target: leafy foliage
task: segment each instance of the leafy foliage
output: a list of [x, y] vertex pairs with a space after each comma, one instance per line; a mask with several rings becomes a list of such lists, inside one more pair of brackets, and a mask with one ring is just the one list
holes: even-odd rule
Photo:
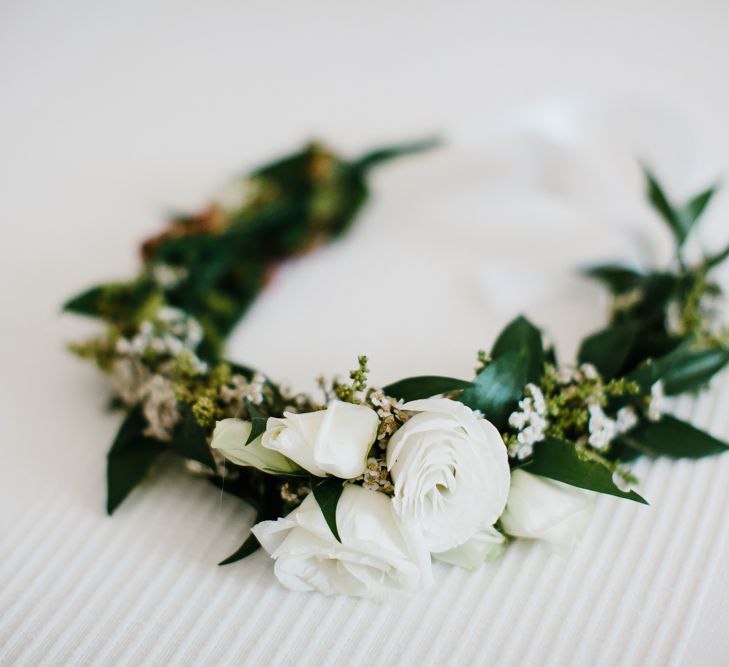
[[478, 373], [473, 386], [465, 390], [459, 400], [472, 409], [478, 410], [498, 428], [503, 429], [506, 425], [509, 415], [513, 411], [523, 394], [524, 386], [529, 382], [538, 382], [544, 370], [545, 358], [541, 332], [523, 316], [519, 316], [505, 327], [496, 339], [491, 352], [491, 361]]
[[[652, 173], [646, 169], [645, 174], [649, 201], [670, 229], [676, 242], [676, 269], [669, 271], [660, 270], [644, 273], [618, 265], [602, 265], [586, 269], [587, 275], [603, 283], [615, 297], [610, 325], [583, 341], [579, 360], [592, 362], [607, 378], [631, 374], [650, 360], [668, 355], [673, 351], [702, 340], [709, 340], [703, 347], [725, 348], [725, 344], [715, 340], [708, 323], [708, 316], [704, 305], [705, 297], [717, 294], [720, 288], [707, 279], [707, 272], [729, 256], [729, 248], [706, 258], [696, 266], [688, 266], [682, 256], [682, 245], [695, 228], [717, 189], [713, 186], [698, 194], [682, 205], [672, 203]], [[704, 367], [704, 381], [711, 365], [708, 361]], [[671, 388], [683, 392], [678, 384]], [[714, 373], [722, 366], [716, 362]]]
[[679, 247], [685, 242], [697, 221], [710, 201], [716, 191], [716, 186], [711, 187], [695, 196], [682, 206], [672, 204], [655, 177], [649, 169], [643, 168], [647, 183], [647, 192], [649, 200], [655, 209], [667, 224], [674, 235]]

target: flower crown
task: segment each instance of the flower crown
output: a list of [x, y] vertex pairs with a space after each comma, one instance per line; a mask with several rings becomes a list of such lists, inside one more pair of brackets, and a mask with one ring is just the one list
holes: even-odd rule
[[366, 356], [346, 381], [320, 379], [320, 397], [293, 393], [259, 372], [223, 358], [223, 342], [280, 262], [344, 232], [368, 197], [367, 177], [372, 167], [397, 156], [430, 148], [431, 142], [375, 150], [356, 160], [345, 161], [318, 144], [258, 169], [201, 214], [173, 218], [165, 231], [142, 244], [143, 268], [134, 281], [96, 286], [65, 303], [64, 310], [104, 320], [105, 334], [70, 348], [108, 374], [113, 388], [112, 405], [126, 414], [107, 457], [108, 513], [112, 513], [166, 451], [184, 458], [190, 471], [254, 506], [258, 519], [240, 548], [220, 564], [234, 563], [262, 547], [275, 559], [275, 574], [288, 588], [379, 598], [421, 590], [430, 581], [432, 558], [472, 569], [498, 556], [512, 539], [542, 539], [568, 549], [586, 528], [595, 492], [646, 503], [632, 488], [638, 482], [625, 465], [640, 455], [696, 458], [726, 452], [727, 444], [664, 411], [664, 397], [698, 391], [729, 362], [729, 332], [716, 324], [713, 306], [721, 291], [709, 275], [729, 254], [729, 247], [690, 266], [682, 249], [716, 190], [713, 186], [680, 206], [670, 201], [654, 177], [646, 170], [648, 198], [676, 239], [676, 261], [668, 268], [644, 272], [618, 265], [595, 266], [585, 273], [607, 286], [613, 297], [609, 324], [581, 342], [576, 365], [561, 365], [539, 329], [522, 316], [507, 325], [488, 352], [480, 352], [474, 380], [435, 376], [410, 377], [379, 388], [369, 386]]

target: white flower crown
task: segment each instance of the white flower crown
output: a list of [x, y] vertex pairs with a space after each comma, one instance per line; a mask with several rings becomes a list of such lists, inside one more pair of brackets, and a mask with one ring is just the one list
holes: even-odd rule
[[420, 375], [380, 387], [369, 387], [365, 356], [346, 382], [320, 380], [321, 396], [293, 394], [260, 373], [222, 358], [223, 341], [281, 261], [345, 230], [367, 197], [367, 173], [382, 161], [431, 146], [426, 142], [373, 151], [354, 161], [344, 161], [317, 144], [255, 171], [236, 190], [198, 215], [177, 217], [164, 232], [143, 244], [144, 267], [136, 280], [94, 287], [66, 303], [65, 310], [102, 319], [108, 325], [104, 335], [71, 348], [109, 374], [114, 388], [113, 404], [127, 413], [108, 456], [108, 510], [111, 514], [165, 450], [184, 457], [191, 471], [252, 504], [259, 517], [241, 548], [220, 564], [238, 561], [262, 546], [275, 560], [275, 574], [288, 588], [378, 598], [422, 590], [431, 579], [431, 558], [473, 569], [499, 555], [513, 538], [543, 539], [563, 549], [575, 543], [588, 523], [595, 492], [646, 503], [631, 487], [637, 482], [624, 464], [641, 455], [696, 458], [726, 452], [726, 444], [663, 411], [663, 397], [699, 390], [729, 361], [729, 334], [715, 324], [711, 305], [721, 290], [708, 276], [729, 254], [728, 248], [689, 266], [681, 250], [714, 193], [714, 186], [680, 206], [672, 204], [647, 170], [648, 197], [676, 239], [676, 261], [670, 268], [643, 273], [617, 264], [593, 267], [586, 274], [604, 283], [614, 296], [609, 325], [582, 341], [576, 365], [560, 365], [538, 329], [522, 316], [507, 325], [488, 352], [479, 352], [475, 380]]

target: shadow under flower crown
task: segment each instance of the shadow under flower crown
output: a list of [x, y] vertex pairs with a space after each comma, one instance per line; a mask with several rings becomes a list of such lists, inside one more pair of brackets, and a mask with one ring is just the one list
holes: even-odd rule
[[220, 564], [241, 560], [262, 545], [276, 560], [276, 575], [288, 588], [379, 598], [422, 589], [431, 578], [431, 558], [472, 568], [498, 555], [513, 538], [543, 539], [563, 548], [571, 546], [587, 525], [594, 492], [646, 503], [631, 487], [637, 483], [625, 464], [641, 455], [697, 458], [726, 452], [727, 444], [662, 410], [663, 397], [698, 391], [729, 362], [729, 333], [715, 322], [712, 304], [721, 292], [709, 275], [729, 254], [729, 247], [689, 266], [682, 249], [716, 190], [712, 187], [680, 206], [669, 200], [653, 176], [646, 170], [648, 198], [676, 239], [676, 260], [670, 267], [643, 272], [619, 265], [595, 266], [585, 273], [607, 286], [613, 297], [609, 324], [581, 342], [576, 365], [558, 365], [554, 349], [544, 344], [541, 331], [522, 316], [507, 324], [488, 353], [479, 351], [476, 378], [469, 380], [435, 376], [410, 377], [379, 388], [367, 384], [367, 359], [361, 356], [348, 381], [320, 381], [321, 397], [292, 393], [255, 370], [223, 359], [223, 342], [280, 262], [344, 232], [366, 200], [368, 171], [383, 161], [431, 147], [432, 141], [377, 150], [347, 162], [317, 144], [256, 170], [201, 214], [173, 218], [165, 231], [142, 244], [143, 268], [134, 281], [96, 286], [65, 303], [64, 310], [104, 320], [106, 332], [70, 349], [94, 362], [111, 378], [114, 405], [126, 415], [107, 457], [107, 511], [111, 514], [165, 452], [185, 458], [190, 470], [253, 505], [257, 522], [240, 548]]

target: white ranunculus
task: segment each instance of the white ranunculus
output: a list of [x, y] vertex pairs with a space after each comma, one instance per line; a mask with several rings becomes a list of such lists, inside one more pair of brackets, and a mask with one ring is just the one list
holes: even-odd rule
[[435, 559], [469, 569], [476, 569], [486, 561], [494, 560], [502, 554], [506, 546], [506, 539], [503, 534], [494, 528], [490, 527], [479, 532], [466, 542], [447, 551], [432, 554]]
[[432, 578], [430, 556], [420, 534], [411, 527], [403, 525], [395, 515], [390, 498], [382, 493], [347, 484], [341, 496], [335, 513], [341, 544], [333, 535], [313, 495], [309, 494], [300, 506], [284, 518], [257, 523], [251, 531], [275, 561], [274, 572], [282, 584], [293, 590], [304, 591], [315, 590], [327, 595], [349, 595], [383, 600], [399, 593], [414, 593], [425, 587]]
[[476, 416], [472, 410], [457, 401], [441, 398], [412, 401], [403, 405], [402, 409], [418, 413], [407, 421], [391, 438], [387, 450], [387, 465], [394, 483], [394, 507], [404, 523], [416, 525], [421, 529], [431, 552], [445, 552], [465, 543], [481, 531], [491, 527], [502, 513], [507, 499], [510, 479], [507, 450], [497, 429], [489, 422]]
[[375, 411], [366, 406], [337, 401], [332, 401], [325, 410], [299, 414], [284, 412], [284, 418], [269, 418], [262, 440], [263, 447], [280, 453], [291, 459], [315, 476], [333, 475], [343, 479], [355, 478], [364, 473], [369, 451], [376, 438], [380, 420]]
[[250, 434], [252, 427], [251, 422], [233, 418], [229, 418], [217, 422], [212, 437], [211, 448], [219, 450], [227, 459], [238, 465], [253, 467], [271, 474], [294, 474], [302, 472], [296, 464], [281, 454], [267, 449], [262, 446], [260, 436], [248, 445], [245, 444]]
[[593, 510], [594, 494], [595, 493], [517, 469], [512, 473], [511, 488], [506, 508], [501, 518], [501, 524], [506, 533], [515, 537], [544, 540], [550, 543], [560, 551], [566, 551], [573, 547], [587, 529]]

